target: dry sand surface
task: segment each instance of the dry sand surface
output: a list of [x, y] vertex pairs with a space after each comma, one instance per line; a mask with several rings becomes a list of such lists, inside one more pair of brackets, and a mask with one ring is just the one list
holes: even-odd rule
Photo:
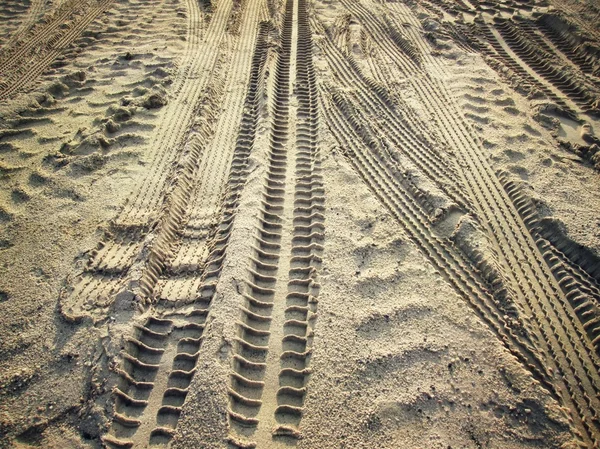
[[600, 448], [600, 137], [600, 7], [596, 0], [1, 0], [0, 5], [0, 448], [196, 448], [567, 449]]

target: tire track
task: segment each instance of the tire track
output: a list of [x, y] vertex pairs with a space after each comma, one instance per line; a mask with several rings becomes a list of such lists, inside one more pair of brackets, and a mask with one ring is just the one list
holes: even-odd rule
[[549, 99], [553, 101], [557, 104], [569, 114], [574, 115], [579, 108], [567, 98], [565, 99], [559, 90], [543, 82], [535, 73], [532, 69], [528, 69], [518, 62], [516, 55], [511, 56], [512, 51], [502, 45], [500, 36], [494, 33], [494, 29], [483, 22], [478, 20], [470, 30], [463, 28], [472, 38], [473, 42], [477, 42], [476, 35], [484, 36], [484, 40], [482, 44], [478, 45], [480, 51], [499, 63], [511, 70], [515, 76], [522, 80], [524, 84], [535, 88]]
[[[536, 26], [558, 50], [564, 54], [570, 61], [581, 69], [585, 73], [593, 76], [593, 82], [598, 86], [598, 69], [594, 67], [593, 61], [582, 46], [583, 42], [575, 36], [569, 30], [570, 24], [562, 22], [561, 18], [543, 14], [536, 21]], [[563, 30], [560, 30], [562, 24]]]
[[31, 33], [32, 37], [27, 41], [25, 45], [17, 49], [9, 48], [1, 52], [0, 67], [0, 73], [4, 73], [13, 65], [18, 63], [18, 59], [25, 57], [34, 48], [41, 45], [46, 41], [49, 41], [58, 28], [67, 20], [70, 15], [75, 13], [73, 10], [75, 6], [75, 1], [69, 1], [60, 6], [50, 14], [45, 24], [39, 24]]
[[[333, 67], [332, 74], [347, 91], [352, 91], [355, 99], [362, 109], [369, 112], [372, 119], [368, 122], [379, 129], [377, 140], [389, 140], [389, 148], [398, 150], [425, 175], [436, 183], [445, 195], [465, 210], [469, 210], [468, 199], [463, 196], [460, 190], [455, 169], [434, 149], [433, 144], [425, 140], [420, 128], [416, 132], [410, 128], [405, 119], [405, 111], [399, 110], [385, 90], [364, 77], [356, 65], [346, 58], [335, 45], [327, 34], [323, 33], [324, 37], [319, 43], [328, 62]], [[320, 28], [317, 22], [313, 20], [313, 25], [316, 29]]]
[[514, 19], [519, 28], [535, 46], [539, 46], [543, 51], [563, 61], [564, 65], [569, 65], [578, 69], [582, 74], [583, 80], [597, 87], [600, 87], [600, 80], [593, 75], [594, 71], [593, 65], [587, 60], [577, 53], [558, 37], [554, 39], [552, 34], [547, 34], [543, 25], [545, 16], [543, 15], [534, 21], [516, 17]]
[[[587, 32], [590, 37], [597, 41], [600, 39], [600, 35], [597, 29], [593, 24], [597, 24], [597, 20], [598, 12], [591, 9], [588, 5], [575, 4], [567, 4], [567, 2], [557, 2], [555, 7], [559, 7], [559, 11], [566, 11], [571, 20], [577, 23], [578, 26]], [[581, 16], [586, 17], [583, 21]], [[596, 17], [593, 16], [594, 12]]]
[[541, 225], [531, 201], [526, 198], [517, 184], [510, 180], [508, 173], [499, 173], [500, 179], [530, 232], [545, 260], [552, 271], [566, 297], [581, 323], [597, 354], [600, 355], [600, 293], [600, 289], [595, 280], [581, 267], [571, 260], [541, 235]]
[[[594, 103], [598, 101], [588, 90], [583, 88], [578, 81], [568, 74], [560, 73], [557, 68], [549, 64], [549, 57], [544, 58], [539, 49], [534, 46], [519, 32], [514, 23], [508, 20], [497, 20], [494, 27], [499, 33], [504, 41], [518, 58], [517, 62], [521, 61], [525, 64], [533, 69], [533, 71], [547, 83], [558, 90], [581, 108], [583, 112], [594, 112]], [[551, 53], [550, 57], [555, 58], [558, 56]]]
[[[312, 337], [318, 292], [317, 271], [320, 266], [324, 240], [324, 195], [317, 142], [318, 134], [318, 111], [316, 93], [316, 78], [312, 64], [312, 44], [305, 1], [288, 0], [285, 5], [280, 50], [276, 65], [268, 162], [257, 236], [245, 286], [244, 303], [241, 307], [242, 319], [238, 325], [239, 336], [234, 347], [233, 364], [229, 394], [229, 417], [230, 431], [227, 439], [229, 446], [235, 448], [272, 447], [279, 438], [300, 438], [299, 428], [308, 379]], [[288, 170], [288, 159], [294, 154], [295, 170]], [[289, 128], [296, 117], [296, 126]]]
[[324, 193], [318, 145], [318, 115], [316, 77], [312, 61], [312, 42], [307, 10], [306, 0], [298, 0], [298, 44], [296, 68], [296, 91], [298, 102], [296, 133], [296, 178], [290, 268], [288, 276], [288, 290], [284, 315], [281, 360], [278, 382], [277, 403], [273, 436], [300, 438], [300, 422], [304, 411], [303, 406], [307, 388], [312, 340], [319, 290], [317, 275], [322, 259], [324, 239]]
[[[148, 174], [137, 191], [125, 205], [96, 249], [92, 252], [85, 272], [77, 278], [73, 290], [62, 306], [63, 314], [70, 319], [78, 319], [91, 313], [95, 307], [105, 308], [113, 302], [116, 294], [126, 286], [126, 274], [142, 266], [152, 237], [149, 233], [159, 223], [162, 206], [170, 189], [167, 183], [173, 175], [174, 162], [185, 148], [183, 142], [191, 128], [192, 122], [200, 106], [200, 101], [209, 81], [213, 77], [231, 8], [231, 0], [223, 0], [213, 14], [208, 28], [201, 39], [201, 14], [196, 3], [190, 0], [187, 2], [188, 12], [188, 23], [187, 44], [177, 78], [172, 87], [176, 97], [166, 107], [163, 120], [156, 131], [156, 139], [152, 142], [147, 151], [151, 166]], [[107, 311], [100, 311], [101, 319]]]
[[6, 64], [13, 63], [16, 58], [24, 56], [30, 47], [36, 46], [51, 39], [54, 32], [66, 22], [72, 14], [76, 13], [75, 9], [77, 2], [73, 0], [69, 0], [57, 6], [59, 7], [53, 11], [47, 21], [47, 24], [41, 24], [37, 27], [41, 28], [33, 34], [32, 39], [27, 41], [27, 46], [14, 51], [14, 54], [9, 53], [8, 57], [3, 59], [0, 64], [0, 68], [4, 70]]
[[265, 384], [273, 315], [276, 308], [276, 285], [282, 249], [284, 210], [289, 188], [286, 182], [288, 177], [287, 169], [290, 109], [292, 38], [294, 1], [287, 0], [284, 15], [281, 34], [281, 45], [275, 68], [274, 93], [268, 155], [268, 163], [261, 205], [259, 222], [254, 248], [243, 293], [244, 303], [240, 308], [241, 319], [238, 324], [239, 336], [234, 343], [232, 372], [230, 376], [228, 420], [230, 426], [228, 440], [229, 446], [241, 448], [255, 447], [254, 437], [259, 421], [258, 417], [263, 403], [262, 396], [266, 389]]
[[[138, 444], [144, 444], [156, 437], [162, 439], [170, 437], [175, 427], [193, 375], [207, 312], [207, 309], [195, 309], [180, 317], [167, 318], [149, 317], [143, 325], [137, 326], [135, 337], [126, 339], [129, 346], [123, 353], [123, 366], [116, 371], [121, 379], [113, 391], [115, 405], [112, 424], [108, 434], [103, 437], [103, 441], [107, 446], [117, 448], [131, 448]], [[150, 415], [156, 414], [156, 420], [159, 425], [149, 434], [146, 430]], [[161, 390], [164, 394], [161, 402]]]
[[[196, 369], [204, 327], [216, 289], [216, 285], [224, 262], [241, 191], [246, 181], [248, 160], [252, 149], [258, 116], [259, 99], [263, 88], [262, 83], [267, 52], [266, 41], [269, 28], [267, 22], [262, 22], [255, 38], [250, 37], [258, 25], [256, 19], [258, 8], [254, 1], [248, 5], [249, 12], [245, 18], [241, 35], [245, 45], [256, 44], [252, 59], [249, 87], [244, 103], [247, 109], [242, 118], [226, 188], [221, 218], [210, 239], [209, 254], [203, 264], [203, 269], [197, 274], [200, 286], [192, 304], [164, 314], [159, 318], [149, 317], [145, 326], [138, 327], [146, 336], [146, 340], [157, 339], [161, 342], [142, 341], [134, 346], [138, 351], [151, 353], [156, 359], [138, 359], [142, 364], [154, 366], [144, 368], [155, 372], [149, 378], [139, 372], [140, 363], [131, 360], [138, 354], [124, 353], [124, 366], [116, 371], [121, 376], [121, 383], [115, 391], [115, 409], [113, 423], [109, 432], [104, 438], [104, 442], [111, 447], [120, 448], [151, 445], [167, 445], [173, 436]], [[166, 329], [158, 337], [145, 330], [157, 322], [165, 325]], [[246, 48], [240, 53], [245, 54]]]
[[[525, 234], [515, 218], [516, 213], [509, 211], [513, 208], [508, 198], [497, 198], [504, 191], [497, 186], [498, 182], [487, 162], [481, 158], [481, 148], [469, 137], [474, 134], [464, 131], [468, 125], [463, 121], [454, 125], [454, 130], [463, 130], [462, 138], [467, 143], [462, 143], [463, 147], [471, 151], [470, 161], [477, 160], [481, 161], [479, 166], [470, 165], [472, 169], [486, 168], [488, 182], [496, 183], [496, 187], [488, 190], [488, 195], [495, 195], [496, 199], [481, 200], [480, 204], [485, 205], [499, 204], [497, 209], [486, 214], [490, 224], [496, 217], [502, 217], [490, 234], [501, 239], [497, 246], [500, 254], [506, 257], [504, 264], [516, 268], [522, 279], [528, 279], [529, 285], [525, 287], [515, 280], [515, 289], [522, 292], [518, 299], [527, 302], [525, 310], [532, 310], [543, 338], [540, 342], [540, 347], [550, 340], [548, 350], [552, 355], [567, 384], [560, 387], [569, 391], [562, 394], [563, 401], [570, 402], [567, 398], [570, 393], [573, 403], [568, 405], [571, 410], [577, 410], [578, 416], [574, 419], [582, 419], [577, 426], [582, 432], [587, 444], [597, 438], [597, 399], [594, 392], [597, 387], [597, 359], [590, 349], [590, 343], [566, 301], [558, 286], [551, 276], [530, 236]], [[449, 97], [438, 83], [438, 91], [453, 110], [446, 118], [461, 117]], [[515, 255], [525, 250], [525, 254], [512, 258], [505, 252], [509, 247]], [[480, 186], [491, 188], [481, 178], [477, 181]], [[438, 110], [443, 110], [441, 104], [437, 104]], [[500, 229], [500, 225], [509, 228]], [[576, 355], [573, 361], [572, 353]]]
[[[219, 176], [215, 183], [209, 181], [210, 177], [204, 160], [212, 161], [214, 172], [220, 173], [226, 171], [217, 164], [223, 159], [214, 160], [215, 154], [209, 146], [215, 132], [215, 123], [218, 119], [218, 107], [224, 101], [225, 81], [223, 74], [230, 71], [217, 68], [217, 73], [208, 88], [208, 93], [198, 116], [202, 120], [200, 124], [195, 125], [185, 145], [189, 149], [182, 155], [182, 159], [171, 182], [173, 187], [166, 200], [161, 220], [154, 232], [155, 236], [149, 248], [148, 255], [143, 262], [145, 264], [139, 275], [133, 274], [135, 281], [139, 283], [141, 304], [148, 305], [155, 302], [154, 289], [165, 271], [169, 270], [171, 260], [176, 250], [187, 217], [192, 213], [189, 209], [192, 202], [201, 202], [206, 191], [211, 189], [220, 190], [224, 184]], [[218, 198], [214, 198], [213, 203], [205, 206], [216, 209], [208, 218], [213, 221], [218, 210]], [[202, 250], [197, 256], [192, 258], [194, 269], [202, 258]], [[201, 247], [201, 242], [197, 239], [194, 244]], [[192, 270], [193, 277], [196, 270]]]
[[74, 2], [63, 5], [62, 10], [48, 25], [42, 23], [39, 29], [34, 30], [35, 38], [28, 40], [15, 51], [7, 54], [0, 63], [0, 73], [2, 80], [0, 84], [0, 100], [6, 100], [29, 85], [33, 81], [73, 42], [77, 39], [85, 28], [101, 14], [111, 6], [113, 0], [101, 0], [85, 8]]
[[[42, 17], [46, 4], [46, 0], [31, 0], [22, 20], [16, 29], [10, 34], [6, 40], [0, 47], [0, 59], [6, 50], [10, 48], [25, 35], [36, 22]], [[3, 2], [4, 4], [3, 9], [11, 10], [8, 2]]]
[[[163, 277], [158, 279], [156, 298], [166, 304], [184, 303], [194, 299], [198, 288], [195, 275], [200, 261], [205, 257], [206, 249], [205, 240], [214, 224], [217, 213], [216, 206], [219, 202], [222, 192], [219, 169], [226, 162], [241, 169], [246, 163], [255, 138], [258, 115], [259, 100], [258, 94], [263, 82], [268, 29], [267, 24], [261, 24], [257, 46], [254, 52], [250, 46], [254, 44], [254, 39], [244, 37], [240, 39], [240, 47], [237, 51], [238, 60], [233, 63], [238, 70], [226, 89], [230, 94], [223, 107], [225, 114], [221, 115], [211, 146], [207, 150], [209, 155], [203, 159], [201, 175], [197, 176], [200, 192], [190, 212], [188, 222], [178, 233], [179, 247], [172, 259], [165, 264]], [[251, 75], [248, 93], [244, 102], [240, 86], [240, 76], [247, 77], [249, 71]], [[242, 116], [239, 135], [236, 142], [230, 141], [235, 134], [233, 118], [237, 119]], [[251, 18], [246, 19], [246, 23], [257, 23], [257, 12], [253, 10]], [[243, 30], [242, 36], [248, 36], [249, 30]], [[231, 147], [233, 150], [231, 159], [227, 156]], [[253, 59], [247, 58], [254, 54]]]
[[[531, 237], [518, 232], [519, 226], [515, 219], [515, 212], [510, 212], [512, 205], [504, 201], [497, 203], [498, 187], [490, 189], [490, 183], [498, 180], [487, 173], [483, 179], [478, 171], [481, 166], [476, 166], [473, 161], [483, 164], [488, 164], [479, 154], [470, 153], [470, 159], [465, 159], [472, 172], [465, 172], [466, 176], [475, 175], [470, 187], [482, 209], [481, 213], [489, 235], [494, 239], [497, 252], [501, 259], [499, 266], [509, 278], [514, 289], [517, 293], [516, 299], [526, 315], [532, 317], [536, 323], [537, 331], [538, 350], [551, 355], [557, 365], [547, 361], [555, 372], [560, 372], [565, 384], [559, 379], [554, 380], [559, 389], [564, 389], [560, 396], [570, 410], [577, 410], [578, 415], [587, 417], [579, 423], [579, 428], [584, 429], [583, 438], [595, 438], [596, 397], [593, 392], [597, 387], [597, 363], [583, 331], [577, 325], [574, 330], [569, 322], [573, 323], [570, 307], [561, 311], [558, 305], [567, 303], [560, 294], [557, 286], [546, 274], [543, 266], [534, 266], [531, 261], [540, 262], [540, 257], [531, 246]], [[430, 93], [431, 97], [438, 95], [443, 86], [437, 84], [438, 93]], [[452, 117], [448, 114], [440, 119], [448, 121]], [[448, 138], [465, 138], [465, 136], [453, 136], [449, 133]], [[451, 131], [455, 125], [446, 124]], [[462, 143], [464, 149], [473, 149]], [[453, 110], [451, 114], [459, 114], [458, 110]], [[442, 108], [441, 104], [436, 104], [437, 108]], [[574, 403], [569, 403], [569, 395]], [[464, 121], [460, 126], [467, 127]], [[445, 101], [452, 101], [446, 96]], [[562, 330], [564, 325], [569, 330]], [[588, 381], [580, 382], [580, 378]]]
[[[483, 157], [481, 148], [472, 137], [473, 133], [464, 120], [441, 84], [430, 75], [424, 74], [424, 82], [416, 78], [411, 79], [421, 98], [432, 110], [448, 144], [457, 149], [466, 169], [463, 173], [464, 181], [473, 197], [480, 216], [501, 260], [500, 269], [511, 282], [517, 301], [527, 315], [531, 316], [535, 325], [538, 350], [552, 357], [547, 363], [563, 377], [553, 379], [563, 403], [575, 412], [573, 418], [584, 442], [590, 446], [596, 442], [598, 437], [597, 419], [598, 401], [596, 393], [598, 382], [597, 358], [592, 345], [546, 264], [488, 163]], [[418, 69], [410, 60], [400, 58], [398, 54], [388, 50], [391, 45], [374, 21], [370, 17], [371, 13], [358, 6], [349, 5], [345, 2], [347, 8], [352, 10], [370, 25], [371, 31], [391, 58], [405, 71]], [[435, 60], [429, 56], [435, 70], [441, 70]], [[417, 42], [422, 39], [419, 35], [413, 37]]]
[[[402, 185], [397, 182], [395, 178], [377, 157], [371, 153], [367, 144], [358, 144], [363, 138], [352, 129], [357, 121], [349, 122], [343, 111], [345, 109], [340, 100], [334, 98], [334, 104], [326, 108], [326, 114], [331, 132], [338, 140], [343, 148], [348, 148], [348, 159], [366, 183], [403, 228], [409, 237], [459, 294], [466, 299], [476, 312], [489, 326], [510, 351], [533, 372], [535, 377], [552, 391], [549, 377], [537, 355], [522, 338], [515, 334], [507, 324], [496, 304], [474, 272], [454, 249], [436, 236], [428, 224], [426, 215]], [[322, 97], [327, 94], [322, 91]]]

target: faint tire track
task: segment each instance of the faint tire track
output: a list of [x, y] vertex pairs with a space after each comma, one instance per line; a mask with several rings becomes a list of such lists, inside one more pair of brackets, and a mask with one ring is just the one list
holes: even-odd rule
[[7, 100], [16, 93], [25, 88], [41, 74], [81, 33], [85, 28], [101, 14], [109, 8], [113, 0], [100, 0], [94, 4], [87, 10], [77, 7], [71, 2], [61, 6], [61, 10], [47, 24], [43, 23], [35, 31], [34, 37], [28, 40], [14, 52], [7, 52], [0, 60], [0, 100]]
[[2, 58], [2, 54], [15, 44], [18, 41], [22, 39], [36, 22], [41, 19], [46, 5], [46, 0], [32, 0], [25, 14], [24, 18], [19, 25], [17, 29], [13, 31], [5, 42], [3, 42], [0, 48], [0, 58]]

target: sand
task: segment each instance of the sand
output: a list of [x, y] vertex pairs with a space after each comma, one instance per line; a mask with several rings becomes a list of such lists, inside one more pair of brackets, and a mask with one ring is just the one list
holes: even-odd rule
[[437, 448], [594, 448], [600, 444], [600, 31], [600, 9], [591, 1], [542, 1], [424, 0], [401, 2], [305, 0], [151, 0], [3, 1], [0, 12], [0, 447], [15, 448]]

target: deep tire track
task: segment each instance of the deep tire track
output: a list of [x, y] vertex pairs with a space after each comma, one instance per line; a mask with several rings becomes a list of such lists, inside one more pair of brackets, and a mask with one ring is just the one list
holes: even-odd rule
[[297, 95], [299, 104], [297, 112], [298, 118], [296, 133], [296, 177], [290, 270], [284, 315], [281, 361], [275, 415], [276, 424], [272, 435], [297, 438], [301, 437], [300, 424], [304, 411], [303, 406], [307, 390], [309, 367], [317, 299], [320, 288], [317, 277], [322, 260], [324, 237], [324, 204], [325, 200], [318, 145], [318, 114], [316, 78], [312, 62], [312, 42], [305, 0], [298, 0], [298, 46], [296, 68]]
[[600, 292], [596, 281], [581, 267], [575, 263], [542, 236], [542, 228], [532, 203], [526, 198], [517, 184], [511, 180], [507, 173], [500, 173], [499, 177], [523, 219], [543, 256], [559, 284], [563, 292], [581, 323], [597, 354], [600, 355]]
[[244, 304], [240, 308], [241, 320], [238, 324], [239, 336], [235, 342], [233, 350], [233, 368], [230, 381], [228, 418], [230, 427], [228, 441], [231, 446], [240, 448], [254, 447], [253, 436], [259, 423], [258, 417], [262, 403], [262, 397], [265, 386], [264, 378], [267, 367], [266, 363], [269, 350], [269, 341], [273, 309], [275, 300], [276, 274], [279, 268], [282, 234], [282, 227], [286, 186], [288, 131], [289, 124], [290, 64], [292, 45], [293, 0], [287, 0], [281, 34], [281, 48], [276, 64], [271, 130], [269, 140], [268, 163], [256, 239], [247, 278], [244, 283]]
[[[318, 146], [318, 113], [316, 79], [312, 62], [312, 43], [305, 2], [288, 0], [285, 5], [281, 36], [281, 45], [275, 73], [271, 131], [269, 140], [268, 163], [256, 240], [243, 295], [245, 299], [241, 309], [242, 320], [238, 323], [239, 335], [234, 350], [229, 397], [229, 418], [230, 430], [227, 440], [231, 448], [272, 447], [282, 440], [301, 438], [300, 422], [304, 411], [303, 405], [306, 394], [317, 296], [319, 292], [318, 276], [324, 240], [324, 194]], [[295, 157], [295, 170], [288, 170], [288, 159]], [[296, 116], [296, 127], [290, 129], [292, 118]]]

